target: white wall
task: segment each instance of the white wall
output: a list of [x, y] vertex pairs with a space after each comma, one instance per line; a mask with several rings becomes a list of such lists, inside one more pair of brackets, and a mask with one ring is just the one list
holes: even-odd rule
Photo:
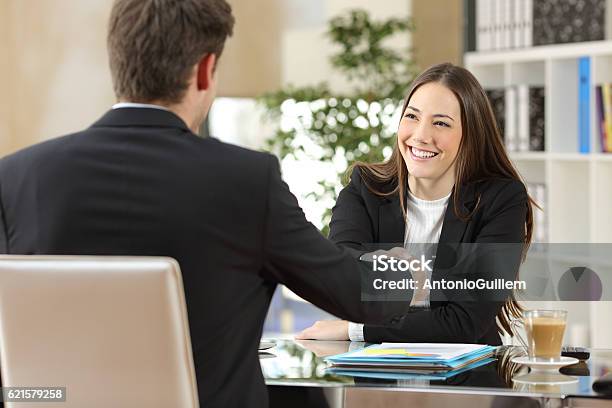
[[0, 68], [0, 87], [2, 91], [0, 107], [0, 155], [40, 141], [84, 128], [97, 119], [114, 101], [106, 50], [106, 28], [112, 2], [108, 0], [94, 0], [71, 2], [69, 7], [61, 0], [39, 0], [35, 1], [3, 0], [1, 4], [0, 25], [3, 64]]
[[[316, 10], [321, 14], [317, 16], [308, 15], [308, 23], [300, 24], [295, 16], [291, 18], [292, 23], [285, 30], [282, 41], [282, 84], [292, 84], [296, 86], [306, 86], [328, 81], [333, 91], [340, 92], [348, 90], [349, 85], [342, 75], [334, 72], [328, 59], [335, 51], [332, 42], [324, 36], [327, 29], [327, 22], [333, 17], [344, 14], [349, 10], [359, 8], [368, 11], [373, 19], [386, 19], [393, 17], [411, 16], [411, 0], [388, 0], [375, 2], [371, 0], [325, 0], [324, 7], [320, 6], [321, 1], [315, 2], [320, 5]], [[411, 39], [409, 34], [394, 37], [389, 43], [397, 47], [406, 48], [411, 45]], [[288, 12], [294, 13], [300, 9], [289, 8]]]

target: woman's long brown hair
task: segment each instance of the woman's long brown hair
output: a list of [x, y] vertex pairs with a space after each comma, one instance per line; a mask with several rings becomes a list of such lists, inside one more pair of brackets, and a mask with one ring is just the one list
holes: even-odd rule
[[[457, 218], [468, 221], [478, 206], [470, 214], [465, 214], [460, 211], [461, 188], [465, 183], [497, 178], [513, 179], [523, 182], [507, 155], [492, 107], [485, 92], [475, 77], [467, 70], [449, 63], [445, 63], [433, 66], [421, 73], [412, 83], [402, 110], [402, 116], [414, 92], [422, 85], [433, 82], [440, 83], [453, 92], [459, 103], [461, 111], [462, 136], [455, 164], [455, 182], [453, 196], [453, 208]], [[399, 195], [402, 212], [406, 218], [406, 207], [405, 200], [408, 183], [408, 172], [396, 139], [396, 143], [392, 154], [388, 160], [378, 163], [356, 162], [349, 171], [355, 167], [359, 168], [364, 182], [372, 193], [381, 196]], [[497, 316], [499, 333], [506, 332], [512, 336], [511, 320], [521, 317], [523, 310], [513, 294], [506, 300]], [[528, 195], [529, 205], [525, 221], [523, 259], [524, 259], [532, 239], [533, 221], [532, 205], [538, 206], [532, 198]], [[374, 183], [395, 186], [391, 191], [382, 191], [374, 187]]]

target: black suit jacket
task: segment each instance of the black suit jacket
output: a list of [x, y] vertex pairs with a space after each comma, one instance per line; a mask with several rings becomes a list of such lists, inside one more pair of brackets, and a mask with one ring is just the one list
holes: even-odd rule
[[260, 369], [257, 350], [267, 309], [277, 283], [282, 283], [316, 305], [340, 317], [354, 320], [379, 321], [386, 312], [382, 303], [363, 303], [360, 299], [359, 265], [347, 251], [326, 240], [306, 219], [295, 198], [281, 179], [277, 159], [269, 154], [252, 151], [194, 135], [180, 118], [169, 112], [155, 109], [124, 108], [110, 111], [91, 127], [81, 132], [36, 145], [0, 160], [0, 254], [160, 255], [177, 258], [182, 270], [201, 405], [205, 407], [226, 407], [267, 406], [267, 395]]
[[[453, 209], [454, 190], [451, 195], [445, 214], [439, 243], [521, 243], [524, 239], [528, 197], [523, 183], [515, 180], [497, 178], [467, 184], [461, 189], [460, 208], [466, 215], [476, 209], [468, 221], [460, 220]], [[430, 311], [418, 310], [378, 324], [364, 326], [364, 337], [367, 342], [451, 342], [501, 344], [495, 318], [503, 302], [474, 302], [432, 301]], [[383, 197], [373, 194], [366, 186], [357, 167], [353, 172], [349, 183], [340, 193], [332, 214], [330, 226], [330, 240], [348, 247], [357, 253], [367, 251], [370, 243], [396, 243], [401, 247], [404, 241], [405, 226], [398, 195]], [[392, 191], [393, 185], [378, 185], [368, 182], [384, 192]], [[521, 244], [513, 247], [520, 249]]]

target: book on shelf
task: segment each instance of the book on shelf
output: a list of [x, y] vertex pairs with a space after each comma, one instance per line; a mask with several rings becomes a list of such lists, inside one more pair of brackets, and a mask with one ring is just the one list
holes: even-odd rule
[[533, 0], [522, 0], [522, 27], [523, 47], [529, 47], [533, 46], [533, 38], [532, 34], [533, 30]]
[[517, 128], [518, 138], [518, 151], [543, 151], [545, 140], [545, 92], [544, 87], [523, 85], [518, 85], [517, 100], [517, 118], [518, 124]]
[[492, 32], [493, 38], [492, 43], [492, 47], [494, 50], [498, 50], [502, 49], [502, 41], [503, 37], [502, 32], [503, 14], [503, 0], [492, 0], [492, 10], [493, 14], [492, 19]]
[[[485, 89], [497, 121], [507, 152], [545, 151], [546, 109], [545, 88], [540, 86], [531, 86], [524, 84], [502, 88], [489, 88]], [[600, 152], [612, 152], [612, 83], [604, 83], [594, 87], [591, 82], [590, 74], [589, 58], [584, 58], [579, 61], [578, 108], [577, 146], [580, 153], [591, 153], [591, 137], [592, 117], [595, 117], [595, 134], [600, 143]], [[591, 92], [595, 93], [595, 114], [591, 114]]]
[[524, 47], [523, 32], [523, 12], [525, 0], [513, 0], [511, 7], [512, 12], [511, 25], [511, 34], [513, 38], [512, 43], [512, 48], [520, 48]]
[[596, 120], [596, 127], [598, 134], [598, 139], [600, 143], [600, 149], [603, 153], [608, 151], [606, 132], [606, 125], [604, 113], [603, 100], [603, 92], [602, 85], [597, 85], [595, 88], [595, 98]]
[[514, 0], [504, 0], [503, 3], [504, 8], [503, 13], [503, 27], [502, 31], [503, 35], [502, 46], [503, 49], [508, 49], [513, 48], [513, 37], [512, 33], [513, 13]]
[[528, 100], [529, 107], [528, 110], [529, 124], [527, 137], [530, 151], [545, 151], [545, 88], [537, 86], [533, 87], [529, 87]]
[[[474, 11], [471, 24], [469, 18], [467, 28], [475, 39], [475, 50], [480, 51], [489, 51], [545, 45], [612, 39], [612, 0], [469, 0]], [[465, 48], [470, 52], [473, 48]]]
[[505, 94], [505, 108], [504, 137], [506, 149], [511, 152], [516, 151], [518, 146], [517, 125], [517, 91], [515, 86], [506, 87]]
[[543, 183], [537, 183], [527, 182], [527, 188], [528, 192], [531, 197], [542, 209], [541, 211], [538, 207], [533, 207], [533, 229], [532, 242], [537, 243], [543, 243], [547, 242], [547, 231], [548, 227], [547, 222], [547, 215], [545, 211], [547, 207], [546, 190], [546, 185]]
[[604, 103], [605, 115], [605, 122], [604, 124], [605, 128], [605, 132], [608, 151], [612, 151], [612, 84], [608, 83], [605, 88], [606, 92], [604, 93], [605, 97]]
[[538, 86], [530, 86], [523, 84], [516, 86], [509, 86], [505, 88], [489, 88], [485, 90], [490, 102], [506, 147], [508, 152], [525, 151], [545, 151], [545, 88]]
[[464, 0], [464, 47], [466, 52], [472, 52], [477, 50], [476, 38], [479, 27], [477, 27], [476, 22], [477, 17], [476, 14], [476, 0]]
[[486, 93], [492, 108], [494, 114], [497, 120], [497, 126], [503, 141], [505, 142], [505, 89], [502, 87], [498, 88], [491, 88], [485, 89], [485, 93]]
[[487, 51], [491, 49], [491, 35], [490, 31], [491, 27], [490, 20], [491, 15], [490, 10], [490, 0], [475, 0], [475, 11], [476, 21], [467, 29], [475, 29], [476, 47], [476, 51]]
[[517, 85], [517, 117], [516, 119], [518, 123], [517, 127], [518, 151], [529, 151], [529, 146], [530, 113], [529, 109], [531, 105], [529, 100], [530, 92], [528, 85]]
[[602, 152], [612, 152], [612, 83], [605, 83], [595, 87], [597, 121], [599, 126], [597, 126]]
[[590, 125], [591, 121], [590, 108], [590, 91], [591, 87], [590, 72], [590, 57], [583, 57], [578, 60], [579, 90], [578, 125], [579, 153], [590, 153]]
[[607, 143], [608, 151], [612, 151], [612, 84], [608, 83], [606, 86], [606, 91], [604, 95], [606, 96], [604, 101], [605, 115], [605, 119], [606, 139]]
[[606, 0], [538, 0], [533, 2], [533, 46], [543, 45], [605, 40], [606, 36]]

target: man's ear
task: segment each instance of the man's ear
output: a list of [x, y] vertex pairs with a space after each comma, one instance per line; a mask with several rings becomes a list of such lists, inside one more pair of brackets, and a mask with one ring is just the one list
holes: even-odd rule
[[203, 57], [200, 61], [197, 68], [197, 85], [199, 91], [204, 91], [209, 89], [213, 80], [215, 64], [216, 64], [216, 55], [211, 53]]

